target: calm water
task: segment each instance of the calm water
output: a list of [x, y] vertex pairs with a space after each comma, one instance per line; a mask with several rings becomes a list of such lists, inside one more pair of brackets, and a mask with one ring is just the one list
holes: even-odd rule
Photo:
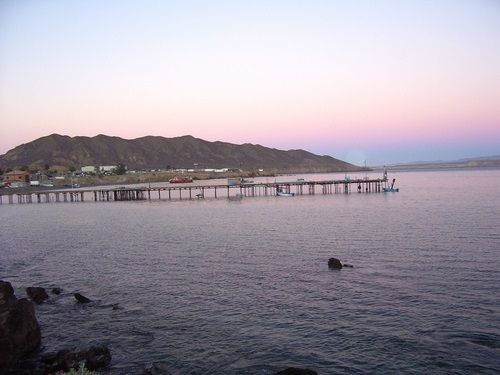
[[[127, 202], [0, 206], [0, 278], [12, 282], [19, 297], [27, 286], [62, 287], [65, 293], [36, 308], [46, 351], [106, 343], [113, 353], [111, 374], [138, 374], [150, 362], [162, 362], [174, 374], [270, 374], [291, 365], [315, 369], [321, 374], [344, 373], [500, 373], [500, 171], [398, 173], [400, 193], [246, 198], [239, 202], [209, 199], [195, 201]], [[356, 268], [329, 271], [327, 261], [333, 255]], [[77, 305], [70, 294], [78, 291], [96, 301], [88, 306]]]

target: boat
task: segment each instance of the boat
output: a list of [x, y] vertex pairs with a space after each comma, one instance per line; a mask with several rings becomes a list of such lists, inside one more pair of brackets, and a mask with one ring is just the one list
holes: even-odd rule
[[277, 190], [276, 196], [277, 194], [277, 196], [288, 197], [292, 197], [296, 194], [293, 193], [287, 192], [285, 192], [281, 190]]
[[383, 192], [399, 192], [399, 188], [394, 188], [386, 187], [388, 188], [383, 188]]
[[385, 187], [382, 189], [384, 193], [385, 192], [399, 192], [399, 188], [394, 188], [395, 181], [396, 179], [394, 178], [390, 187]]
[[189, 183], [193, 182], [193, 179], [189, 177], [180, 177], [176, 176], [169, 180], [169, 183]]

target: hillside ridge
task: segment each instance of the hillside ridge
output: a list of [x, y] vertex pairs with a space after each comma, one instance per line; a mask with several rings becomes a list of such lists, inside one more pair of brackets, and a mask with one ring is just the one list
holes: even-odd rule
[[121, 163], [132, 169], [194, 168], [236, 168], [249, 170], [262, 168], [282, 172], [331, 172], [356, 171], [362, 168], [326, 155], [320, 156], [301, 149], [297, 149], [285, 151], [256, 144], [245, 143], [240, 145], [219, 141], [211, 142], [188, 135], [170, 138], [149, 135], [133, 139], [128, 139], [100, 134], [93, 137], [81, 136], [72, 137], [58, 134], [51, 134], [13, 148], [0, 157], [0, 168], [18, 168], [22, 166], [41, 167], [45, 165], [80, 168], [86, 165], [114, 165]]

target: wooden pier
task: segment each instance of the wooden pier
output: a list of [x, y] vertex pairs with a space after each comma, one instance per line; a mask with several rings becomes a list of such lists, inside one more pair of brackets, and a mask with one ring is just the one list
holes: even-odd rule
[[187, 200], [207, 198], [223, 198], [269, 196], [276, 196], [278, 191], [292, 193], [296, 196], [322, 194], [377, 193], [383, 192], [383, 188], [388, 187], [388, 180], [385, 175], [383, 179], [353, 179], [310, 181], [270, 182], [243, 183], [235, 185], [231, 184], [205, 184], [201, 185], [185, 184], [170, 184], [158, 187], [130, 187], [62, 190], [52, 190], [12, 193], [5, 190], [0, 193], [0, 204], [19, 204], [65, 202], [83, 202], [87, 201], [96, 202], [146, 200]]

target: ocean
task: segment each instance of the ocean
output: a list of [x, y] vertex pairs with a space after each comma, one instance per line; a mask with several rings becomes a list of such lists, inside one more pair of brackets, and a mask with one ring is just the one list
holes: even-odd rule
[[[35, 307], [42, 331], [42, 350], [49, 351], [103, 344], [109, 347], [113, 356], [109, 374], [138, 374], [153, 363], [160, 363], [172, 374], [271, 374], [290, 366], [309, 368], [321, 374], [380, 374], [395, 373], [418, 374], [498, 374], [500, 370], [500, 170], [472, 170], [468, 171], [400, 172], [388, 176], [396, 178], [400, 193], [361, 193], [283, 197], [247, 197], [235, 202], [222, 197], [217, 199], [35, 204], [0, 205], [0, 278], [12, 283], [18, 297], [24, 297], [27, 286], [60, 287], [64, 292]], [[326, 264], [331, 256], [355, 267], [331, 271]], [[280, 178], [333, 179], [344, 175], [300, 175]], [[72, 296], [77, 291], [94, 301], [88, 305], [77, 304]]]

